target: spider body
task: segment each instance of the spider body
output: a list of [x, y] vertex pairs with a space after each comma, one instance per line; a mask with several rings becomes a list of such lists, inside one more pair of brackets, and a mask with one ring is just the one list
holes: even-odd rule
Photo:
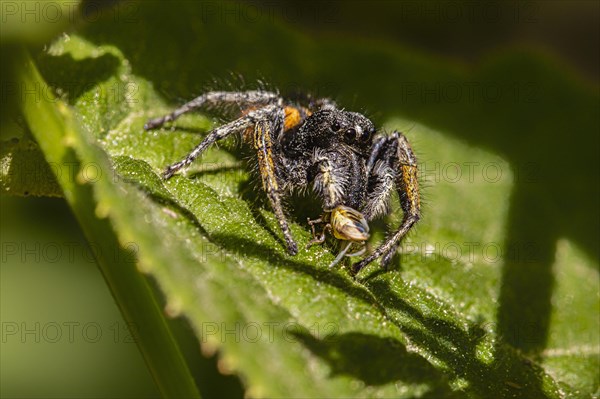
[[[368, 237], [368, 222], [389, 212], [389, 203], [392, 190], [397, 189], [404, 215], [401, 225], [371, 254], [351, 267], [354, 274], [375, 259], [381, 257], [382, 266], [387, 266], [404, 236], [420, 217], [420, 204], [417, 177], [417, 161], [405, 136], [396, 131], [390, 135], [378, 134], [373, 123], [363, 114], [341, 110], [329, 99], [307, 100], [301, 103], [288, 102], [273, 92], [256, 90], [240, 92], [208, 92], [185, 104], [168, 115], [150, 120], [144, 126], [146, 130], [157, 128], [187, 112], [200, 107], [216, 107], [222, 105], [233, 105], [239, 108], [239, 118], [214, 129], [182, 160], [168, 167], [162, 175], [166, 179], [191, 163], [213, 143], [232, 134], [242, 133], [245, 141], [255, 150], [263, 188], [281, 228], [290, 254], [297, 255], [298, 247], [291, 234], [281, 201], [294, 190], [311, 187], [322, 202], [323, 217], [310, 222], [315, 237], [310, 244], [323, 242], [326, 230], [331, 231], [336, 238], [348, 241], [344, 254], [352, 242], [363, 243]], [[315, 235], [314, 224], [326, 223], [320, 238]]]

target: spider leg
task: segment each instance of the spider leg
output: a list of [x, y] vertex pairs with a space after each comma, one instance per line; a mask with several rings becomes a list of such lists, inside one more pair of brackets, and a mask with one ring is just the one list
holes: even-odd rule
[[326, 237], [326, 232], [331, 231], [331, 224], [327, 223], [324, 227], [320, 235], [317, 236], [317, 234], [315, 230], [314, 225], [315, 224], [311, 225], [313, 235], [313, 239], [310, 240], [306, 246], [306, 249], [308, 249], [314, 245], [318, 244], [322, 244], [325, 241]]
[[279, 132], [284, 126], [284, 111], [281, 107], [275, 108], [270, 111], [270, 117], [262, 118], [256, 122], [254, 129], [252, 140], [253, 147], [257, 152], [258, 164], [262, 180], [263, 186], [287, 243], [288, 251], [292, 256], [298, 254], [298, 247], [292, 236], [283, 208], [281, 200], [282, 194], [282, 190], [277, 178], [273, 156], [273, 147], [272, 138], [278, 136]]
[[[368, 161], [368, 176], [367, 195], [366, 204], [361, 211], [368, 222], [378, 217], [388, 213], [390, 197], [394, 188], [397, 171], [394, 167], [394, 163], [398, 161], [390, 151], [386, 151], [377, 158]], [[380, 150], [383, 146], [378, 146], [378, 142], [375, 142], [372, 148], [373, 152]], [[393, 145], [386, 145], [388, 150], [396, 145], [396, 143], [390, 143]], [[386, 137], [384, 144], [388, 144]]]
[[398, 132], [394, 132], [391, 136], [381, 138], [373, 144], [371, 158], [368, 163], [370, 165], [369, 192], [367, 203], [363, 212], [369, 221], [379, 214], [385, 212], [390, 192], [395, 184], [400, 198], [400, 204], [404, 214], [403, 219], [397, 231], [387, 237], [383, 244], [378, 247], [373, 253], [361, 261], [353, 265], [353, 273], [356, 273], [375, 259], [382, 257], [381, 265], [385, 268], [389, 263], [396, 251], [402, 239], [411, 228], [420, 218], [420, 197], [417, 176], [417, 160], [405, 136]]
[[323, 229], [323, 231], [321, 235], [317, 239], [317, 234], [315, 229], [315, 225], [325, 223], [324, 219], [321, 216], [320, 218], [312, 220], [309, 218], [307, 218], [307, 221], [310, 227], [311, 227], [313, 239], [311, 240], [307, 246], [307, 249], [315, 243], [320, 243], [324, 242], [325, 238], [325, 229]]
[[381, 151], [385, 144], [389, 141], [387, 136], [379, 136], [374, 142], [371, 148], [371, 153], [367, 163], [367, 170], [370, 174], [373, 169], [375, 162], [380, 156]]
[[331, 99], [327, 98], [320, 98], [314, 101], [313, 107], [315, 110], [322, 109], [333, 109], [337, 108], [337, 104]]
[[230, 103], [242, 105], [265, 105], [274, 103], [280, 97], [275, 93], [255, 90], [257, 91], [234, 92], [216, 91], [203, 94], [181, 106], [169, 114], [157, 118], [151, 119], [144, 125], [144, 130], [149, 130], [157, 128], [168, 122], [173, 121], [183, 114], [191, 111], [197, 108], [207, 105], [206, 106]]
[[251, 127], [259, 120], [273, 112], [277, 107], [274, 105], [255, 110], [250, 112], [246, 115], [226, 124], [216, 128], [207, 135], [200, 144], [195, 147], [184, 159], [167, 167], [163, 173], [163, 178], [168, 179], [178, 171], [192, 163], [204, 150], [217, 141], [235, 133]]

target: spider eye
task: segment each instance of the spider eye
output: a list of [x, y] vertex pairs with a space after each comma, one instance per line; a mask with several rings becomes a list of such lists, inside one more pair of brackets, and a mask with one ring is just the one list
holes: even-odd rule
[[356, 133], [356, 129], [354, 128], [350, 128], [346, 130], [346, 134], [349, 138], [354, 139], [355, 139], [357, 135]]
[[364, 141], [368, 141], [370, 139], [374, 132], [374, 130], [368, 129], [369, 130], [364, 130], [360, 138], [360, 139]]
[[341, 128], [340, 124], [337, 122], [333, 122], [331, 126], [331, 129], [335, 132], [339, 131]]
[[365, 128], [362, 127], [358, 129], [359, 133], [357, 139], [363, 142], [366, 142], [370, 140], [375, 131], [375, 129], [367, 127]]

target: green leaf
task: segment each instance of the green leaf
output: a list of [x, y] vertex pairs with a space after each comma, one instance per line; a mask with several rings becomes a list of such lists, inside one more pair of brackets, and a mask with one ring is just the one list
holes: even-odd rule
[[[219, 370], [240, 375], [249, 396], [362, 397], [589, 397], [599, 390], [598, 228], [588, 222], [597, 215], [598, 189], [589, 185], [595, 173], [592, 149], [577, 143], [548, 143], [548, 132], [564, 131], [585, 132], [590, 143], [596, 143], [598, 96], [551, 61], [538, 55], [499, 54], [473, 71], [390, 45], [326, 38], [316, 43], [280, 24], [247, 20], [225, 25], [187, 2], [173, 8], [149, 3], [134, 14], [144, 24], [105, 20], [58, 42], [37, 58], [43, 76], [72, 108], [81, 128], [68, 133], [82, 161], [78, 176], [93, 188], [93, 202], [80, 205], [110, 219], [120, 243], [134, 242], [139, 249], [137, 268], [154, 277], [166, 296], [168, 315], [186, 317], [194, 328], [204, 354], [219, 351]], [[314, 247], [294, 257], [287, 256], [277, 224], [249, 171], [244, 152], [231, 140], [211, 150], [186, 173], [164, 182], [159, 176], [165, 166], [181, 158], [198, 143], [213, 123], [203, 114], [185, 115], [171, 127], [146, 133], [142, 127], [147, 118], [161, 115], [202, 91], [210, 76], [232, 68], [251, 81], [258, 70], [278, 87], [315, 89], [318, 95], [340, 95], [341, 103], [358, 93], [360, 103], [383, 113], [379, 118], [387, 130], [404, 130], [419, 154], [424, 200], [423, 220], [405, 242], [394, 270], [385, 274], [373, 264], [353, 280], [344, 269], [327, 269], [336, 252], [334, 246]], [[319, 216], [309, 207], [294, 206], [292, 231], [301, 248], [311, 239], [304, 219]], [[454, 101], [427, 100], [432, 81], [440, 87], [459, 87], [461, 96]], [[483, 90], [467, 96], [475, 81], [480, 88], [509, 87], [511, 95], [490, 101]], [[45, 154], [56, 150], [39, 133], [36, 137]], [[99, 161], [101, 178], [91, 172]], [[397, 214], [384, 222], [396, 225]], [[568, 199], [579, 198], [576, 210]]]

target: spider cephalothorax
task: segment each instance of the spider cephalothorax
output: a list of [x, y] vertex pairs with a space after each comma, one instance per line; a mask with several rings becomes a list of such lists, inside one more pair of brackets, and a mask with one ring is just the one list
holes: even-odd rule
[[[419, 189], [417, 179], [417, 161], [405, 136], [395, 131], [391, 135], [377, 134], [372, 122], [362, 114], [338, 109], [331, 100], [325, 99], [288, 102], [275, 93], [257, 90], [240, 92], [208, 92], [187, 103], [168, 115], [148, 121], [144, 127], [148, 130], [162, 126], [165, 122], [172, 121], [184, 113], [203, 106], [236, 105], [240, 110], [238, 118], [213, 130], [182, 160], [168, 167], [162, 175], [167, 178], [191, 163], [211, 144], [234, 133], [243, 133], [244, 140], [254, 148], [263, 187], [283, 233], [289, 254], [297, 255], [298, 247], [290, 231], [282, 205], [282, 198], [294, 190], [311, 187], [322, 202], [323, 216], [310, 222], [315, 237], [308, 245], [323, 242], [327, 230], [337, 238], [348, 243], [332, 265], [338, 262], [353, 243], [364, 243], [368, 238], [368, 222], [389, 212], [390, 194], [396, 188], [404, 215], [401, 225], [374, 252], [352, 266], [354, 274], [375, 259], [382, 257], [382, 266], [387, 266], [403, 237], [420, 217]], [[318, 237], [314, 230], [314, 224], [325, 223], [324, 231]]]

